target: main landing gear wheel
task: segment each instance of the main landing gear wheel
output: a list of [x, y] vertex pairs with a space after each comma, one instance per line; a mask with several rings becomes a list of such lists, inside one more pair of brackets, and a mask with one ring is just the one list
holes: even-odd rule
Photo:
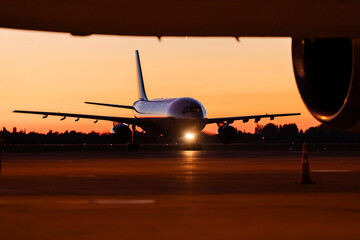
[[133, 146], [135, 151], [139, 151], [140, 149], [140, 144], [138, 143], [134, 143]]
[[140, 149], [140, 144], [138, 143], [129, 143], [128, 147], [129, 151], [139, 151]]
[[134, 148], [133, 143], [129, 143], [128, 145], [128, 149], [129, 151], [133, 151]]

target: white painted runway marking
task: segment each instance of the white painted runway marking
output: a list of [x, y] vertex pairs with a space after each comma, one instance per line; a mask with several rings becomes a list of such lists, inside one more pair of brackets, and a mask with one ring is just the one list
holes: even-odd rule
[[310, 172], [314, 172], [327, 173], [332, 173], [341, 172], [339, 173], [344, 172], [350, 172], [350, 170], [313, 170]]
[[151, 204], [155, 203], [155, 200], [151, 199], [136, 199], [132, 200], [118, 199], [96, 199], [98, 200], [93, 200], [94, 203], [106, 205], [104, 204]]
[[71, 178], [93, 178], [97, 176], [95, 175], [67, 175], [64, 177]]

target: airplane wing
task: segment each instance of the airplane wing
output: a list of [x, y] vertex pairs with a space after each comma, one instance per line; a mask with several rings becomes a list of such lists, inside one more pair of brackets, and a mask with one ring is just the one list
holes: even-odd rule
[[102, 120], [116, 122], [120, 122], [130, 124], [138, 124], [139, 120], [140, 119], [132, 118], [117, 117], [111, 116], [105, 116], [93, 115], [77, 114], [71, 113], [51, 112], [31, 111], [17, 110], [12, 111], [15, 113], [17, 113], [36, 114], [40, 115], [44, 115], [43, 119], [50, 115], [51, 116], [59, 116], [64, 117], [60, 120], [64, 120], [67, 117], [72, 117], [77, 118], [77, 120], [81, 118], [91, 119], [98, 120]]
[[242, 116], [232, 117], [214, 118], [209, 118], [206, 120], [206, 124], [217, 123], [223, 123], [230, 124], [237, 120], [242, 120], [244, 123], [249, 121], [251, 119], [255, 119], [255, 123], [256, 122], [260, 121], [260, 119], [265, 118], [270, 118], [270, 120], [272, 120], [276, 117], [292, 116], [299, 115], [301, 114], [299, 113], [288, 113], [286, 114], [270, 114], [260, 115]]

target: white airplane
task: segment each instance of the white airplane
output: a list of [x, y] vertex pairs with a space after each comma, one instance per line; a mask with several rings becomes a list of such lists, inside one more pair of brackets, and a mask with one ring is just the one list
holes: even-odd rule
[[[89, 102], [84, 103], [105, 106], [121, 108], [132, 109], [134, 114], [134, 118], [130, 118], [111, 116], [89, 115], [69, 113], [16, 110], [12, 111], [16, 113], [41, 114], [45, 118], [50, 115], [57, 116], [62, 116], [61, 121], [68, 117], [75, 117], [77, 121], [82, 118], [100, 120], [110, 121], [115, 122], [111, 132], [116, 134], [120, 142], [129, 143], [129, 147], [133, 147], [138, 148], [138, 144], [135, 138], [135, 126], [139, 127], [149, 134], [179, 137], [184, 137], [190, 140], [195, 140], [197, 136], [207, 124], [211, 124], [215, 123], [219, 126], [218, 133], [221, 143], [228, 144], [232, 143], [236, 140], [237, 130], [230, 124], [237, 120], [242, 120], [244, 123], [253, 118], [257, 123], [262, 118], [269, 118], [272, 120], [276, 117], [299, 115], [301, 113], [273, 114], [244, 116], [213, 118], [207, 118], [206, 111], [204, 107], [198, 100], [187, 97], [163, 99], [164, 98], [148, 100], [145, 90], [138, 49], [136, 55], [138, 78], [138, 90], [139, 98], [132, 106], [101, 103]], [[129, 128], [131, 124], [132, 130]]]

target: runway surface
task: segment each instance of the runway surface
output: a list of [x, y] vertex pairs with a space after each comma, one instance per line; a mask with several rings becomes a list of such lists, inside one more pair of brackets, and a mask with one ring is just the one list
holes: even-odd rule
[[278, 152], [198, 151], [180, 151], [100, 152], [25, 153], [3, 153], [0, 180], [0, 239], [159, 239], [338, 239], [360, 239], [360, 152], [331, 152], [321, 151], [309, 153], [310, 161], [311, 177], [317, 184], [307, 185], [295, 184], [299, 180], [301, 152], [282, 151]]

